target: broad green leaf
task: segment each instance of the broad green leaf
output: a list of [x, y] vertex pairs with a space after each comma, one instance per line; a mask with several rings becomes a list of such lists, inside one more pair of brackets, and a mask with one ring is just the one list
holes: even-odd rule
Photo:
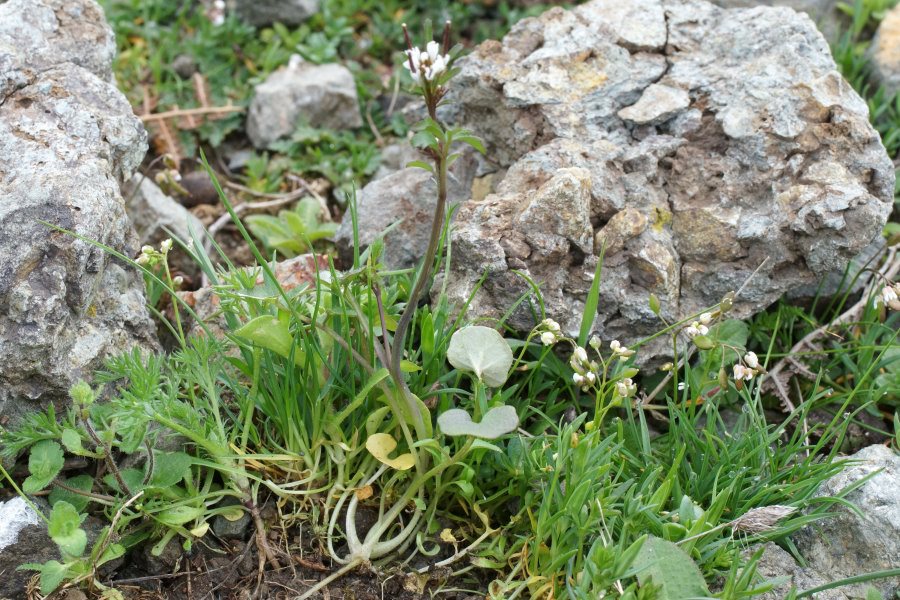
[[258, 346], [268, 349], [285, 358], [289, 357], [294, 344], [294, 339], [289, 330], [289, 326], [272, 315], [263, 315], [253, 319], [233, 333], [238, 336], [246, 339]]
[[368, 437], [366, 444], [367, 450], [379, 461], [397, 470], [407, 470], [413, 467], [415, 463], [415, 459], [411, 453], [406, 453], [392, 459], [387, 456], [397, 448], [397, 442], [391, 435], [383, 433], [376, 433]]
[[74, 506], [65, 501], [59, 501], [52, 507], [48, 525], [48, 533], [52, 540], [57, 544], [64, 554], [74, 557], [80, 557], [84, 552], [87, 542], [86, 532], [80, 528], [82, 517]]
[[693, 344], [698, 348], [702, 350], [708, 350], [714, 348], [716, 344], [709, 336], [703, 335], [697, 335], [692, 338]]
[[122, 544], [116, 543], [112, 543], [104, 550], [103, 554], [98, 561], [97, 564], [99, 566], [116, 559], [124, 555], [126, 550]]
[[27, 494], [33, 494], [42, 490], [56, 478], [64, 464], [64, 456], [62, 448], [58, 443], [52, 440], [41, 440], [31, 447], [29, 458], [29, 469], [30, 475], [22, 484], [23, 491]]
[[150, 485], [154, 487], [164, 488], [173, 486], [181, 482], [187, 475], [193, 461], [192, 457], [183, 452], [154, 452], [154, 459], [153, 472], [150, 479]]
[[[128, 468], [120, 470], [121, 477], [132, 494], [136, 493], [142, 489], [145, 474], [143, 470], [139, 470], [135, 468]], [[118, 492], [123, 494], [127, 492], [121, 489], [119, 483], [114, 474], [110, 473], [103, 477], [103, 482]]]
[[516, 430], [519, 424], [519, 420], [515, 408], [511, 406], [499, 406], [488, 411], [482, 418], [480, 423], [473, 423], [471, 416], [463, 409], [450, 409], [438, 416], [438, 424], [445, 435], [452, 436], [470, 435], [476, 437], [486, 439], [494, 439]]
[[468, 326], [458, 330], [452, 335], [447, 352], [448, 361], [456, 368], [465, 371], [473, 372], [480, 380], [490, 387], [499, 387], [504, 384], [513, 361], [512, 352], [508, 344], [498, 332], [490, 327], [477, 326]]
[[62, 443], [68, 451], [74, 454], [79, 454], [83, 452], [81, 435], [77, 431], [71, 428], [66, 428], [62, 431], [61, 438]]
[[641, 547], [633, 564], [637, 572], [637, 577], [641, 585], [650, 582], [661, 587], [658, 597], [661, 600], [682, 600], [690, 598], [705, 598], [709, 596], [709, 591], [700, 570], [692, 558], [674, 543], [650, 535]]
[[402, 360], [400, 366], [402, 372], [407, 373], [422, 371], [422, 367], [408, 360]]
[[67, 578], [69, 567], [55, 560], [50, 560], [42, 564], [38, 563], [27, 563], [18, 567], [17, 570], [32, 570], [40, 572], [40, 588], [41, 594], [47, 596], [57, 589], [62, 582]]
[[176, 526], [185, 524], [201, 516], [204, 512], [204, 508], [184, 505], [180, 505], [162, 511], [155, 516], [158, 521], [166, 525]]
[[[49, 495], [48, 500], [52, 506], [61, 501], [69, 502], [79, 512], [84, 511], [90, 502], [90, 498], [84, 495], [69, 491], [58, 486], [54, 486]], [[93, 478], [89, 475], [83, 474], [65, 480], [65, 485], [71, 488], [84, 492], [90, 492], [93, 484]]]

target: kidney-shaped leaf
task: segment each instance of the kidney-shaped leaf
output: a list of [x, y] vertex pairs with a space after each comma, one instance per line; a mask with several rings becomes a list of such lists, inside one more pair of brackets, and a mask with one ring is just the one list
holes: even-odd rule
[[455, 368], [475, 373], [477, 377], [490, 387], [498, 387], [504, 384], [513, 361], [512, 351], [507, 343], [497, 331], [491, 328], [483, 326], [468, 326], [458, 330], [452, 335], [447, 352], [447, 357], [449, 361]]
[[471, 417], [466, 411], [459, 409], [451, 409], [441, 414], [438, 418], [438, 424], [445, 435], [454, 436], [469, 435], [480, 438], [489, 439], [495, 439], [516, 429], [519, 424], [519, 420], [515, 408], [511, 406], [499, 406], [488, 411], [482, 418], [480, 423], [473, 422]]
[[414, 456], [410, 453], [403, 454], [393, 459], [388, 456], [397, 446], [397, 442], [391, 435], [383, 433], [376, 433], [368, 437], [366, 444], [367, 450], [379, 461], [397, 470], [407, 470], [413, 467], [415, 463]]
[[286, 358], [289, 357], [294, 341], [288, 326], [273, 315], [263, 315], [253, 319], [234, 332], [237, 336], [247, 339], [256, 345], [270, 350]]

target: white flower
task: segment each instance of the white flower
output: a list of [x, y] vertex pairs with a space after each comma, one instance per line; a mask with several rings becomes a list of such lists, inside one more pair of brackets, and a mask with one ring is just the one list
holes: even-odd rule
[[625, 346], [623, 346], [618, 340], [614, 340], [610, 343], [610, 347], [614, 354], [622, 359], [625, 359], [633, 355], [636, 353]]
[[703, 312], [699, 317], [699, 322], [704, 325], [708, 325], [711, 322], [712, 318], [712, 314], [708, 312]]
[[418, 84], [423, 83], [422, 79], [423, 75], [425, 81], [432, 81], [445, 72], [449, 64], [449, 56], [440, 54], [440, 45], [435, 41], [431, 41], [426, 44], [426, 49], [423, 51], [418, 48], [412, 48], [406, 51], [407, 60], [404, 61], [404, 66], [408, 69], [413, 80]]
[[752, 369], [756, 369], [759, 367], [759, 363], [757, 355], [753, 352], [749, 352], [744, 356], [743, 360], [746, 365]]
[[163, 240], [160, 245], [160, 252], [164, 254], [168, 252], [172, 247], [173, 243], [172, 240], [167, 238], [167, 239]]
[[290, 56], [289, 61], [287, 67], [288, 69], [295, 70], [299, 68], [304, 62], [304, 58], [300, 55], [295, 53]]
[[880, 301], [882, 304], [889, 305], [894, 302], [898, 300], [898, 294], [894, 287], [885, 285], [880, 293]]
[[616, 393], [620, 396], [624, 398], [628, 398], [634, 395], [636, 391], [636, 386], [630, 378], [624, 378], [615, 384]]
[[589, 344], [595, 351], [599, 351], [600, 346], [601, 348], [602, 342], [601, 340], [598, 336], [594, 335], [589, 339]]
[[585, 377], [582, 375], [578, 373], [573, 373], [573, 382], [578, 386], [583, 386], [585, 383]]
[[149, 255], [145, 254], [140, 254], [135, 261], [138, 264], [143, 266], [149, 264], [150, 260], [150, 259]]
[[747, 368], [742, 364], [735, 364], [733, 367], [733, 378], [736, 380], [743, 380], [750, 381], [753, 377], [755, 375], [755, 371], [751, 368]]
[[183, 285], [184, 281], [183, 277], [179, 275], [174, 278], [172, 283], [175, 288], [179, 288]]
[[556, 334], [550, 331], [548, 331], [541, 334], [540, 338], [542, 342], [545, 346], [552, 346], [557, 342], [557, 338]]
[[592, 384], [596, 381], [596, 377], [594, 373], [590, 371], [588, 371], [585, 375], [584, 377], [587, 385]]
[[680, 391], [682, 391], [687, 387], [686, 382], [682, 381], [678, 383], [677, 389]]
[[588, 357], [586, 351], [583, 347], [576, 347], [573, 353], [573, 361], [577, 361], [579, 363], [588, 363]]
[[547, 330], [552, 332], [559, 333], [561, 332], [561, 327], [557, 322], [552, 319], [546, 318], [541, 322], [541, 326]]
[[704, 325], [697, 321], [694, 321], [691, 325], [684, 330], [687, 335], [692, 338], [701, 335], [706, 335], [708, 332], [708, 328]]
[[152, 246], [148, 245], [144, 245], [141, 249], [141, 253], [145, 255], [152, 254], [155, 250]]

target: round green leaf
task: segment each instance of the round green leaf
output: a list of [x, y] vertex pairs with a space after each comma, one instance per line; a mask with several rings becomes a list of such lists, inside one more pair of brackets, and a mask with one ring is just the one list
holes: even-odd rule
[[505, 383], [513, 360], [513, 355], [509, 346], [502, 336], [494, 329], [482, 326], [469, 326], [458, 330], [452, 335], [447, 352], [448, 361], [457, 369], [474, 373], [480, 380], [490, 387], [500, 387]]
[[480, 423], [474, 423], [471, 417], [466, 411], [459, 409], [451, 409], [438, 416], [438, 424], [445, 435], [454, 436], [470, 435], [476, 437], [486, 439], [495, 439], [513, 431], [519, 426], [519, 420], [515, 408], [511, 406], [499, 406], [488, 411], [482, 418]]

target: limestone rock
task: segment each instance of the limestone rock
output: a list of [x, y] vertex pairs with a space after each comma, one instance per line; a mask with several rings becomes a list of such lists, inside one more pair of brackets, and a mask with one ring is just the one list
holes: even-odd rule
[[[390, 268], [403, 268], [415, 265], [427, 248], [436, 202], [436, 184], [431, 174], [420, 168], [409, 167], [367, 184], [357, 195], [357, 206], [360, 247], [367, 247], [386, 230], [394, 225], [384, 238], [384, 251], [381, 261]], [[466, 200], [470, 197], [475, 168], [471, 157], [466, 155], [456, 161], [448, 178], [448, 201], [450, 205]], [[344, 266], [352, 263], [353, 228], [351, 218], [347, 215], [338, 229], [334, 239]]]
[[247, 23], [259, 27], [270, 25], [276, 21], [288, 26], [295, 26], [302, 23], [319, 11], [319, 0], [234, 0], [233, 7], [238, 16]]
[[[815, 282], [833, 270], [840, 270], [878, 235], [892, 207], [894, 171], [862, 101], [837, 72], [827, 44], [808, 17], [787, 8], [722, 9], [701, 0], [622, 0], [610, 11], [606, 0], [596, 0], [567, 11], [557, 7], [516, 24], [502, 42], [484, 42], [463, 60], [446, 118], [474, 130], [486, 143], [489, 162], [480, 171], [509, 169], [493, 195], [461, 206], [452, 236], [454, 250], [448, 290], [455, 302], [465, 303], [484, 274], [488, 275], [469, 307], [471, 317], [503, 315], [529, 287], [513, 270], [523, 271], [542, 286], [548, 315], [576, 334], [600, 249], [606, 242], [599, 311], [594, 325], [601, 337], [631, 343], [659, 329], [660, 323], [647, 307], [650, 293], [659, 297], [668, 322], [717, 304], [726, 293], [744, 288], [732, 314], [740, 319], [758, 312], [792, 289]], [[583, 223], [584, 198], [589, 198], [590, 236], [573, 235], [559, 220]], [[661, 338], [640, 350], [644, 362], [670, 352], [669, 341]], [[583, 194], [565, 196], [561, 182], [572, 177], [573, 167], [587, 186]], [[531, 308], [523, 305], [509, 323], [523, 330], [534, 326]], [[638, 43], [631, 30], [666, 31]], [[522, 210], [557, 218], [518, 219]]]
[[99, 248], [44, 225], [42, 220], [130, 255], [138, 249], [126, 215], [119, 185], [138, 167], [146, 150], [146, 133], [122, 94], [112, 84], [111, 62], [115, 51], [113, 36], [94, 0], [12, 0], [0, 6], [0, 259], [0, 407], [0, 413], [14, 421], [22, 413], [65, 398], [67, 389], [79, 377], [88, 377], [106, 356], [138, 346], [156, 348], [154, 328], [145, 307], [142, 281]]
[[[202, 223], [183, 206], [164, 193], [151, 179], [138, 175], [131, 181], [126, 190], [127, 209], [142, 245], [147, 244], [158, 248], [163, 240], [174, 237], [186, 243], [192, 239], [191, 230], [198, 236], [202, 236], [204, 231]], [[169, 263], [172, 270], [193, 278], [200, 274], [199, 266], [175, 245], [169, 254]]]
[[[763, 553], [757, 565], [757, 574], [765, 580], [785, 579], [786, 581], [765, 594], [753, 597], [759, 600], [781, 600], [787, 597], [792, 587], [799, 591], [813, 588], [829, 583], [828, 579], [814, 569], [801, 567], [790, 554], [772, 542], [764, 544]], [[849, 600], [847, 595], [839, 589], [832, 589], [815, 595], [816, 600]], [[745, 559], [758, 548], [754, 547], [745, 553]]]
[[688, 93], [680, 89], [658, 84], [652, 84], [646, 88], [637, 102], [619, 111], [618, 116], [625, 121], [629, 121], [637, 125], [658, 125], [663, 123], [685, 109], [690, 105], [690, 99]]
[[257, 86], [249, 110], [246, 133], [256, 148], [266, 148], [276, 140], [289, 137], [299, 124], [303, 124], [317, 128], [348, 129], [363, 126], [359, 110], [356, 87], [352, 73], [344, 66], [337, 64], [314, 65], [309, 63], [301, 62], [274, 72], [261, 84]]
[[[46, 526], [40, 516], [19, 496], [0, 503], [0, 599], [23, 598], [27, 582], [35, 575], [35, 571], [17, 571], [18, 566], [26, 562], [43, 562], [53, 559], [59, 560], [59, 550], [48, 535]], [[49, 507], [44, 500], [35, 499], [41, 509], [49, 513]]]
[[879, 25], [868, 51], [873, 77], [877, 83], [883, 86], [890, 97], [900, 91], [900, 5], [889, 10]]
[[[836, 516], [821, 521], [796, 533], [793, 540], [811, 568], [827, 576], [830, 581], [870, 572], [900, 568], [900, 455], [885, 446], [874, 445], [864, 448], [849, 458], [855, 462], [823, 484], [816, 495], [830, 497], [867, 476], [874, 475], [859, 488], [845, 498], [859, 509], [859, 515], [843, 506], [835, 505]], [[870, 585], [879, 589], [885, 598], [892, 598], [900, 589], [900, 578], [895, 577], [843, 588], [853, 597], [863, 597], [865, 588]]]
[[840, 0], [711, 0], [716, 4], [724, 8], [748, 8], [758, 6], [778, 6], [787, 7], [806, 14], [810, 17], [829, 42], [837, 42], [843, 30], [841, 18], [841, 13], [839, 9]]

